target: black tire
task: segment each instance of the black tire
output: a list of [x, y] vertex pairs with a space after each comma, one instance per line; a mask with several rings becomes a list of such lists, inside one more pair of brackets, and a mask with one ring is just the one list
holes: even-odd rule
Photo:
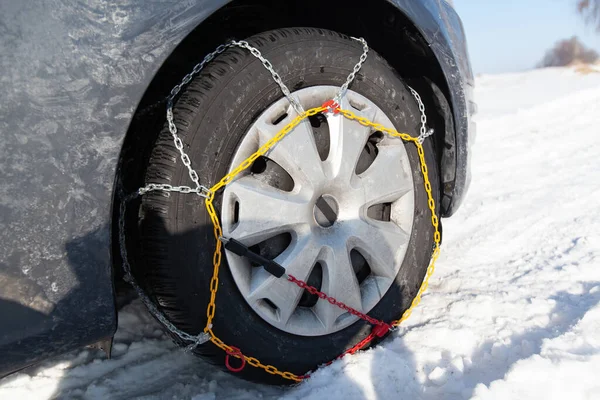
[[[206, 307], [209, 300], [209, 283], [213, 272], [212, 255], [215, 244], [212, 226], [202, 201], [193, 195], [155, 193], [144, 196], [140, 210], [140, 254], [137, 261], [137, 274], [148, 292], [175, 326], [193, 334], [203, 331], [206, 320]], [[255, 118], [283, 95], [269, 73], [258, 60], [242, 49], [232, 47], [215, 59], [183, 91], [174, 108], [175, 121], [187, 152], [203, 184], [210, 186], [226, 174], [236, 148]], [[217, 298], [213, 332], [226, 343], [238, 347], [246, 354], [285, 371], [303, 374], [332, 359], [370, 333], [371, 327], [361, 320], [335, 334], [313, 337], [295, 336], [272, 327], [253, 311], [241, 295], [223, 257]], [[344, 35], [320, 29], [295, 28], [270, 31], [247, 39], [269, 59], [292, 91], [315, 85], [341, 85], [362, 53], [360, 44]], [[415, 296], [424, 277], [432, 251], [433, 231], [415, 145], [406, 144], [413, 172], [416, 212], [408, 250], [395, 282], [377, 306], [369, 313], [372, 317], [388, 321], [399, 318]], [[377, 104], [392, 120], [398, 130], [419, 134], [419, 108], [404, 82], [383, 59], [371, 50], [368, 59], [350, 88]], [[154, 146], [145, 177], [145, 182], [191, 185], [186, 168], [182, 164], [169, 132], [165, 126]], [[435, 201], [439, 198], [439, 181], [432, 144], [430, 138], [424, 144]], [[239, 375], [246, 379], [266, 383], [291, 383], [259, 369], [247, 366]], [[224, 366], [225, 353], [209, 342], [194, 351], [216, 365]], [[216, 208], [220, 207], [220, 199], [217, 195]]]

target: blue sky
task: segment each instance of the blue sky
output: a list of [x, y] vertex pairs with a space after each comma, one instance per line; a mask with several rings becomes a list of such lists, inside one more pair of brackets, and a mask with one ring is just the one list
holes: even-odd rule
[[520, 71], [532, 68], [543, 56], [545, 52], [558, 40], [576, 35], [588, 46], [600, 52], [600, 34], [591, 27], [584, 24], [576, 9], [576, 0], [454, 0], [455, 7], [461, 18], [465, 27], [474, 73], [491, 73]]

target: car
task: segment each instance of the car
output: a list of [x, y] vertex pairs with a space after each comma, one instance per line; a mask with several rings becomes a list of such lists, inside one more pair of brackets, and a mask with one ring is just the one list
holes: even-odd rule
[[[308, 1], [214, 0], [155, 2], [132, 0], [111, 3], [76, 0], [65, 2], [2, 2], [0, 46], [1, 51], [0, 166], [2, 173], [0, 215], [0, 377], [62, 353], [94, 344], [109, 354], [119, 306], [135, 297], [131, 282], [177, 343], [191, 345], [177, 332], [198, 338], [191, 351], [213, 363], [236, 371], [247, 363], [268, 368], [244, 368], [239, 373], [244, 379], [275, 384], [290, 381], [273, 370], [298, 378], [368, 338], [373, 326], [364, 317], [387, 322], [399, 319], [416, 297], [436, 244], [429, 205], [434, 201], [436, 217], [450, 217], [459, 207], [468, 188], [470, 145], [475, 135], [472, 73], [462, 24], [450, 1], [441, 0]], [[429, 199], [416, 145], [388, 135], [382, 127], [417, 137], [427, 127], [422, 146], [431, 190]], [[357, 38], [364, 38], [369, 47], [366, 59], [334, 107], [320, 106], [335, 97], [363, 53], [364, 47]], [[222, 191], [206, 191], [253, 153], [256, 157]], [[321, 110], [294, 123], [298, 114], [272, 75], [276, 72], [301, 108]], [[288, 124], [298, 125], [270, 150], [256, 153]], [[339, 115], [340, 107], [360, 119], [362, 124]], [[166, 110], [172, 98], [173, 127], [168, 123]], [[205, 65], [197, 64], [217, 48], [219, 53]], [[201, 341], [208, 328], [218, 338]], [[257, 57], [258, 53], [273, 66], [270, 72]], [[377, 343], [388, 333], [387, 329], [369, 343]], [[214, 217], [204, 210], [209, 197]], [[214, 256], [222, 265], [216, 278]], [[199, 179], [189, 179], [192, 168]], [[330, 305], [341, 301], [346, 308]]]

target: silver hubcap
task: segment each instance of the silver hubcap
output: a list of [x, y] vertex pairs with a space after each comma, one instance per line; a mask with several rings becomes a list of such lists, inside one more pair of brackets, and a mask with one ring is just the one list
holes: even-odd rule
[[[411, 232], [414, 212], [413, 182], [408, 158], [402, 139], [388, 137], [341, 116], [329, 113], [303, 122], [252, 167], [252, 171], [241, 176], [226, 187], [223, 196], [222, 218], [224, 235], [233, 237], [267, 257], [272, 258], [284, 267], [287, 273], [305, 281], [353, 308], [365, 313], [372, 309], [386, 293], [398, 273], [406, 252]], [[247, 302], [265, 321], [286, 332], [307, 336], [330, 334], [346, 327], [356, 321], [356, 317], [312, 295], [284, 279], [275, 278], [246, 259], [227, 252], [226, 256], [235, 282]], [[230, 170], [239, 164], [273, 136], [297, 115], [284, 97], [269, 107], [249, 129], [234, 156]], [[348, 91], [341, 106], [386, 127], [393, 127], [391, 121], [375, 104], [356, 92]], [[305, 109], [318, 106], [335, 95], [337, 88], [332, 86], [317, 86], [303, 89], [294, 93]]]

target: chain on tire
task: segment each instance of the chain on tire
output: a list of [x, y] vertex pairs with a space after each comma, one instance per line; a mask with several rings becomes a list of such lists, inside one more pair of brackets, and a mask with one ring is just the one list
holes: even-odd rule
[[[328, 301], [334, 306], [340, 307], [372, 324], [373, 328], [371, 334], [336, 358], [340, 358], [347, 354], [352, 354], [365, 347], [375, 338], [384, 336], [388, 331], [398, 326], [409, 317], [421, 300], [422, 295], [428, 287], [429, 281], [435, 269], [435, 263], [440, 253], [441, 236], [423, 146], [424, 140], [433, 133], [433, 129], [427, 130], [427, 119], [424, 105], [420, 96], [413, 88], [409, 88], [419, 106], [421, 127], [417, 137], [388, 128], [338, 107], [350, 84], [366, 60], [369, 49], [366, 41], [361, 38], [351, 38], [362, 44], [363, 51], [359, 60], [334, 98], [320, 106], [305, 111], [283, 82], [271, 63], [262, 55], [260, 51], [245, 41], [233, 41], [219, 46], [199, 63], [171, 91], [167, 99], [166, 115], [168, 127], [183, 164], [186, 168], [189, 176], [195, 187], [150, 183], [129, 195], [121, 194], [118, 229], [120, 252], [122, 260], [125, 280], [131, 284], [152, 315], [184, 343], [188, 343], [189, 350], [209, 341], [226, 352], [226, 367], [235, 372], [241, 370], [246, 363], [254, 367], [261, 368], [267, 373], [298, 382], [311, 375], [297, 375], [262, 363], [257, 359], [246, 354], [236, 347], [225, 343], [214, 334], [212, 321], [216, 312], [216, 298], [219, 280], [219, 270], [222, 259], [222, 231], [219, 219], [213, 204], [215, 193], [234, 180], [237, 175], [251, 166], [256, 159], [264, 154], [286, 136], [292, 133], [294, 128], [308, 117], [325, 112], [339, 113], [345, 118], [415, 145], [417, 150], [434, 231], [434, 250], [424, 280], [410, 306], [402, 315], [400, 319], [389, 323], [376, 320], [351, 308], [293, 276], [284, 275], [288, 281], [317, 294], [320, 298]], [[200, 184], [198, 175], [185, 151], [173, 117], [173, 106], [175, 97], [209, 62], [232, 46], [244, 48], [261, 61], [298, 115], [272, 138], [239, 165], [210, 188]], [[154, 191], [170, 193], [195, 194], [204, 199], [207, 212], [211, 220], [216, 243], [213, 258], [213, 275], [210, 282], [210, 300], [206, 310], [207, 320], [204, 331], [196, 335], [192, 335], [177, 328], [145, 293], [134, 278], [128, 258], [125, 227], [125, 221], [127, 205], [131, 200]], [[242, 367], [232, 368], [229, 363], [230, 357], [242, 359]]]

